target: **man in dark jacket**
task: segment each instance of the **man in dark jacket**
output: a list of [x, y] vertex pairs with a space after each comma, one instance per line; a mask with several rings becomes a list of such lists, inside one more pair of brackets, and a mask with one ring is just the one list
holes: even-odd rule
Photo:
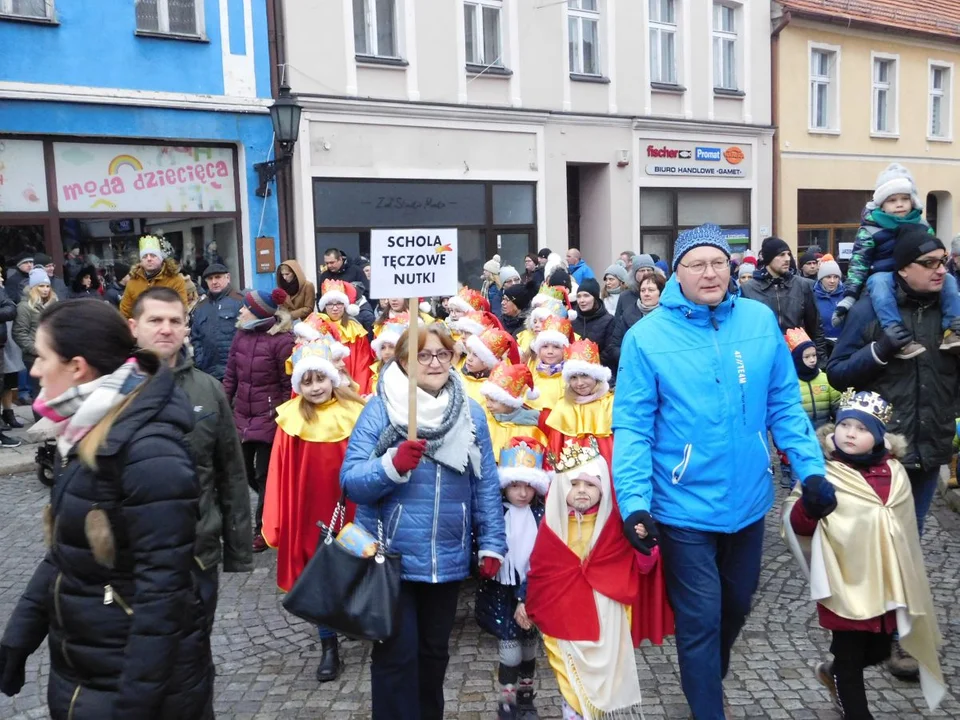
[[14, 260], [15, 266], [8, 271], [4, 286], [7, 295], [15, 305], [19, 303], [21, 298], [22, 293], [28, 281], [30, 272], [34, 266], [34, 254], [31, 252], [23, 252]]
[[372, 340], [373, 334], [373, 328], [375, 321], [375, 314], [373, 306], [367, 298], [368, 291], [365, 283], [358, 282], [353, 283], [357, 293], [356, 304], [358, 309], [358, 313], [355, 318], [364, 328]]
[[34, 266], [44, 268], [50, 280], [52, 290], [56, 295], [59, 300], [64, 300], [69, 298], [69, 292], [64, 280], [55, 275], [56, 268], [52, 257], [43, 253], [38, 253], [34, 255]]
[[614, 323], [614, 317], [607, 310], [600, 298], [600, 289], [597, 280], [591, 277], [580, 283], [576, 297], [578, 309], [578, 315], [572, 322], [574, 332], [584, 339], [589, 339], [596, 343], [600, 351], [600, 363], [610, 369], [614, 375], [610, 385], [614, 383], [619, 361], [619, 347], [612, 343]]
[[[0, 284], [0, 359], [2, 359], [3, 352], [7, 342], [12, 342], [12, 338], [8, 338], [7, 323], [16, 319], [17, 313], [17, 305], [10, 299], [3, 286]], [[16, 381], [12, 388], [0, 387], [4, 406], [2, 412], [9, 418], [15, 419], [13, 412], [13, 402], [16, 398], [17, 393]], [[6, 449], [19, 447], [22, 442], [18, 439], [0, 432], [0, 448]], [[9, 424], [5, 419], [0, 428], [5, 429], [11, 429]], [[15, 382], [18, 373], [14, 372], [12, 376]]]
[[798, 327], [804, 329], [816, 346], [820, 363], [824, 366], [829, 355], [813, 290], [813, 283], [797, 275], [791, 269], [792, 255], [789, 247], [781, 238], [771, 237], [764, 240], [762, 246], [762, 261], [765, 265], [765, 273], [743, 284], [741, 288], [741, 296], [761, 302], [771, 308], [776, 316], [782, 332]]
[[519, 333], [525, 329], [526, 321], [529, 314], [529, 308], [532, 296], [530, 290], [522, 284], [516, 284], [505, 289], [502, 302], [502, 316], [501, 321], [505, 329], [516, 339]]
[[215, 263], [208, 266], [202, 275], [208, 286], [208, 294], [201, 299], [194, 309], [190, 319], [190, 341], [194, 351], [194, 364], [201, 370], [222, 381], [225, 371], [230, 348], [236, 329], [237, 316], [243, 303], [243, 297], [232, 289], [229, 271], [224, 265]]
[[330, 248], [324, 252], [324, 269], [319, 276], [317, 288], [321, 288], [324, 281], [332, 279], [352, 283], [359, 282], [365, 285], [369, 282], [361, 268], [350, 263], [348, 258], [340, 249]]
[[200, 567], [198, 578], [208, 629], [212, 629], [216, 606], [218, 584], [217, 567], [222, 559], [224, 572], [251, 572], [253, 568], [251, 514], [249, 494], [239, 439], [233, 421], [232, 412], [220, 383], [196, 368], [184, 351], [187, 328], [186, 310], [178, 294], [169, 288], [156, 287], [147, 290], [138, 298], [128, 323], [139, 346], [155, 353], [171, 367], [177, 384], [187, 396], [193, 409], [194, 427], [187, 436], [201, 488], [200, 516], [194, 555]]
[[[939, 350], [943, 338], [942, 315], [939, 299], [946, 271], [947, 254], [942, 241], [922, 231], [901, 235], [894, 250], [897, 303], [903, 325], [882, 330], [868, 295], [864, 294], [851, 309], [827, 367], [828, 379], [833, 387], [875, 391], [893, 406], [893, 419], [887, 423], [888, 432], [902, 435], [908, 440], [908, 452], [901, 460], [911, 481], [918, 526], [921, 532], [935, 493], [941, 464], [948, 464], [953, 454], [952, 442], [956, 432], [955, 419], [960, 411], [960, 357]], [[895, 642], [888, 665], [891, 672], [898, 677], [915, 678], [919, 671], [918, 663]], [[911, 359], [897, 359], [898, 350], [912, 338], [927, 350]]]

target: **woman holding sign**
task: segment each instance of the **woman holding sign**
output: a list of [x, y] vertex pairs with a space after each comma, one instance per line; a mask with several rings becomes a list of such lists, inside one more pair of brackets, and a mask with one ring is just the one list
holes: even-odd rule
[[[349, 442], [340, 477], [341, 485], [357, 508], [355, 522], [375, 535], [381, 518], [389, 550], [402, 554], [402, 578], [395, 636], [373, 648], [371, 673], [373, 720], [440, 720], [443, 716], [443, 685], [460, 584], [469, 574], [474, 537], [479, 551], [481, 577], [495, 577], [507, 549], [499, 483], [484, 411], [466, 396], [461, 378], [452, 370], [453, 342], [444, 326], [439, 323], [404, 332], [397, 341], [395, 359], [384, 367], [375, 393], [361, 414]], [[415, 418], [410, 418], [410, 374], [415, 378]], [[409, 424], [416, 424], [418, 440], [407, 440]]]

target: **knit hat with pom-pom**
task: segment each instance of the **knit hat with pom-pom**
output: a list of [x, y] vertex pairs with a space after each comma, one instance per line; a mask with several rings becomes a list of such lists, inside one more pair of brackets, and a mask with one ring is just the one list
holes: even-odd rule
[[274, 316], [281, 305], [286, 301], [288, 296], [286, 292], [280, 288], [276, 288], [268, 294], [257, 290], [247, 291], [244, 296], [244, 304], [258, 319], [267, 319]]

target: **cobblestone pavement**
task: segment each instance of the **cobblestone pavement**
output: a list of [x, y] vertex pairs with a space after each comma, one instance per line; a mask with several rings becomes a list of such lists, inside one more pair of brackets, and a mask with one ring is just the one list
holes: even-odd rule
[[[338, 682], [319, 686], [314, 678], [319, 651], [314, 629], [282, 612], [274, 580], [274, 558], [270, 552], [257, 556], [254, 574], [223, 576], [213, 648], [217, 666], [216, 707], [220, 720], [273, 720], [277, 718], [312, 718], [330, 720], [369, 718], [369, 647], [359, 642], [344, 643], [346, 670]], [[762, 576], [754, 610], [736, 646], [726, 689], [733, 718], [839, 719], [825, 692], [812, 677], [812, 669], [828, 647], [828, 634], [818, 627], [803, 579], [778, 537], [774, 522], [768, 522], [767, 543]], [[0, 478], [0, 616], [4, 623], [42, 554], [40, 514], [47, 496], [33, 475]], [[468, 587], [464, 592], [452, 641], [452, 657], [447, 677], [447, 717], [468, 720], [495, 717], [495, 640], [480, 634], [472, 618], [472, 598]], [[942, 655], [944, 674], [960, 694], [960, 516], [954, 515], [938, 500], [923, 544], [945, 644]], [[646, 647], [637, 652], [646, 718], [687, 718], [689, 714], [680, 688], [675, 648], [670, 642], [662, 648]], [[868, 695], [877, 718], [960, 717], [960, 701], [950, 695], [936, 713], [926, 713], [918, 685], [897, 681], [879, 669], [868, 670]], [[45, 647], [28, 662], [26, 687], [15, 700], [0, 696], [0, 719], [46, 718], [45, 696], [48, 655]], [[539, 703], [542, 717], [559, 717], [559, 694], [551, 677], [541, 672]]]

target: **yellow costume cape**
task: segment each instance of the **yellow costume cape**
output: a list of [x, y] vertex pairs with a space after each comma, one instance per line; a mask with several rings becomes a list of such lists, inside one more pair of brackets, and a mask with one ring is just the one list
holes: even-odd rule
[[545, 423], [549, 427], [569, 437], [578, 437], [586, 435], [597, 437], [606, 437], [612, 435], [612, 425], [613, 393], [608, 391], [604, 396], [595, 401], [583, 404], [578, 404], [567, 401], [565, 396], [555, 404]]

